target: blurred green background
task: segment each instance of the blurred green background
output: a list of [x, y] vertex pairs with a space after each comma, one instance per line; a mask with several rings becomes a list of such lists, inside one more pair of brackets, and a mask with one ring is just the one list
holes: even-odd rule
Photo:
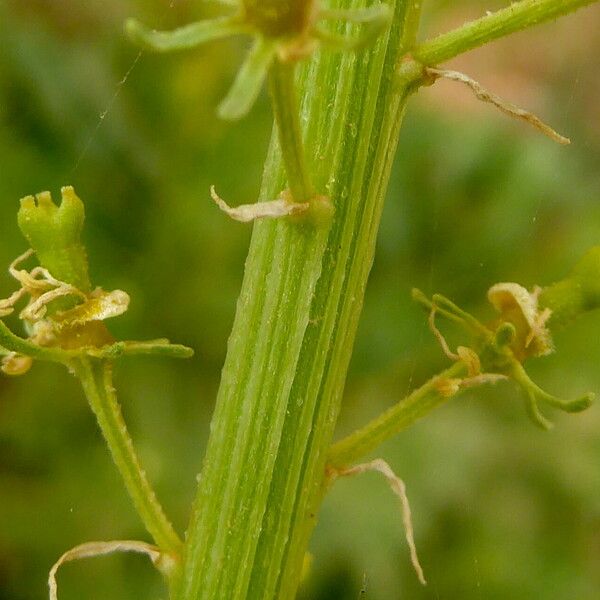
[[[87, 205], [87, 240], [95, 284], [129, 291], [133, 300], [127, 315], [110, 323], [116, 336], [132, 339], [165, 336], [196, 348], [196, 357], [184, 363], [140, 358], [118, 366], [117, 384], [128, 423], [145, 465], [179, 531], [184, 529], [200, 464], [251, 230], [224, 218], [207, 199], [212, 182], [234, 205], [255, 199], [272, 119], [264, 96], [248, 118], [236, 124], [219, 122], [214, 113], [240, 62], [246, 40], [218, 42], [175, 56], [138, 55], [121, 34], [124, 17], [135, 16], [154, 26], [168, 28], [215, 13], [215, 7], [199, 0], [0, 0], [0, 266], [27, 249], [14, 221], [20, 196], [72, 183]], [[536, 112], [574, 140], [566, 149], [478, 103], [458, 84], [442, 82], [413, 100], [403, 131], [339, 427], [341, 436], [379, 412], [447, 364], [420, 312], [410, 301], [410, 287], [443, 292], [483, 318], [490, 316], [484, 291], [496, 281], [509, 280], [531, 286], [560, 279], [586, 248], [600, 242], [600, 129], [599, 98], [600, 7], [596, 7], [474, 52], [452, 63], [501, 95]], [[504, 384], [455, 399], [380, 450], [406, 482], [413, 510], [417, 544], [430, 586], [421, 589], [410, 567], [397, 501], [376, 474], [339, 482], [325, 503], [312, 544], [313, 569], [301, 595], [305, 600], [486, 599], [592, 600], [600, 597], [600, 409], [596, 406], [581, 416], [552, 415], [557, 425], [551, 433], [539, 432], [526, 418], [515, 386]], [[0, 378], [0, 600], [32, 600], [46, 597], [46, 574], [57, 557], [70, 547], [92, 539], [148, 539], [127, 498], [75, 380], [56, 366], [38, 364], [26, 378]], [[160, 580], [143, 557], [117, 556], [68, 565], [60, 573], [60, 600], [164, 598]], [[569, 396], [600, 388], [600, 314], [591, 314], [556, 335], [557, 354], [529, 364], [530, 373], [547, 389]], [[424, 33], [438, 33], [506, 2], [430, 1], [426, 3]], [[0, 295], [6, 298], [14, 286], [2, 266]]]

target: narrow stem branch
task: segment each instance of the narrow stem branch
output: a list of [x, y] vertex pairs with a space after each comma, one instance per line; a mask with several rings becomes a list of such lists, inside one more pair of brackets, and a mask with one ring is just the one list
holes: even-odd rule
[[0, 320], [0, 351], [4, 354], [9, 354], [13, 352], [37, 359], [60, 363], [66, 363], [69, 357], [67, 352], [60, 349], [48, 347], [43, 347], [33, 343], [16, 335], [8, 328], [4, 322]]
[[279, 141], [286, 172], [289, 189], [295, 202], [305, 202], [313, 198], [315, 194], [306, 160], [301, 126], [299, 116], [299, 107], [295, 84], [295, 63], [285, 63], [275, 58], [270, 69], [269, 78], [269, 83], [273, 109], [277, 126]]
[[532, 26], [555, 19], [560, 16], [573, 12], [579, 8], [593, 3], [598, 0], [522, 0], [512, 4], [506, 8], [467, 23], [456, 29], [440, 35], [417, 46], [413, 53], [413, 57], [418, 61], [427, 66], [433, 66], [448, 60], [458, 55], [497, 39]]
[[115, 464], [121, 475], [129, 494], [142, 521], [161, 551], [176, 555], [180, 552], [182, 543], [165, 514], [142, 468], [123, 418], [121, 410], [112, 383], [112, 370], [109, 362], [89, 359], [81, 359], [74, 364], [75, 373], [80, 380], [90, 406], [96, 417]]
[[401, 46], [405, 52], [410, 50], [416, 44], [421, 18], [422, 9], [424, 0], [410, 0], [407, 4]]
[[411, 425], [428, 414], [449, 399], [438, 391], [438, 384], [444, 380], [459, 377], [465, 374], [466, 369], [463, 363], [457, 363], [433, 377], [405, 398], [358, 430], [333, 445], [329, 450], [328, 463], [334, 467], [340, 467], [352, 464], [372, 451], [385, 441]]

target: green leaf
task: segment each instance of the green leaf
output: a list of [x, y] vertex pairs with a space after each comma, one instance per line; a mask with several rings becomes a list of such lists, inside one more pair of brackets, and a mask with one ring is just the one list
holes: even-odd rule
[[249, 28], [236, 17], [225, 17], [216, 19], [199, 21], [169, 32], [152, 30], [144, 26], [135, 19], [128, 19], [125, 23], [125, 31], [129, 38], [135, 43], [147, 49], [159, 52], [166, 52], [189, 49], [210, 41], [238, 34], [249, 33]]
[[226, 97], [219, 106], [218, 113], [222, 119], [233, 120], [241, 118], [249, 112], [259, 94], [268, 72], [270, 66], [275, 56], [276, 48], [274, 43], [259, 38], [249, 53], [244, 63], [240, 69], [233, 85]]
[[87, 254], [80, 238], [85, 216], [83, 203], [77, 196], [72, 187], [65, 187], [61, 189], [62, 199], [60, 206], [55, 205], [49, 192], [44, 192], [23, 198], [18, 213], [18, 224], [23, 234], [36, 254], [40, 264], [48, 270], [53, 277], [69, 284], [86, 293], [92, 291], [89, 276]]
[[588, 251], [575, 266], [570, 274], [566, 278], [543, 289], [540, 294], [539, 301], [541, 307], [551, 309], [549, 323], [551, 327], [561, 327], [587, 312], [600, 308], [600, 246], [595, 246]]

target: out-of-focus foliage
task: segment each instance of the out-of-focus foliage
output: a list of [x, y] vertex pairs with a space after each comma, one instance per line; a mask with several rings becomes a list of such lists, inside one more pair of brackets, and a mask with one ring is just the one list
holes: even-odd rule
[[[148, 359], [127, 360], [118, 369], [117, 382], [128, 422], [148, 471], [178, 528], [183, 530], [201, 461], [250, 231], [225, 219], [207, 198], [211, 182], [234, 203], [251, 202], [256, 195], [271, 122], [265, 97], [248, 119], [234, 125], [217, 121], [214, 108], [231, 81], [244, 42], [219, 42], [176, 56], [139, 55], [122, 37], [122, 20], [131, 15], [165, 28], [215, 13], [211, 3], [126, 0], [0, 1], [0, 266], [27, 248], [16, 227], [17, 200], [24, 195], [72, 183], [87, 205], [86, 237], [95, 284], [127, 290], [134, 299], [127, 317], [114, 324], [120, 338], [167, 337], [196, 348], [196, 357], [186, 364]], [[406, 118], [339, 429], [347, 432], [392, 403], [445, 364], [419, 309], [410, 303], [410, 287], [443, 292], [482, 317], [491, 313], [484, 301], [486, 288], [505, 279], [531, 285], [559, 279], [586, 248], [600, 241], [600, 130], [597, 109], [600, 12], [595, 6], [565, 20], [473, 52], [454, 64], [493, 90], [537, 112], [574, 141], [565, 149], [476, 103], [466, 91], [447, 82], [421, 92]], [[380, 450], [407, 483], [414, 514], [417, 543], [430, 585], [422, 590], [410, 569], [395, 498], [375, 475], [339, 482], [326, 502], [312, 546], [315, 559], [303, 596], [312, 600], [352, 600], [360, 597], [379, 600], [402, 598], [592, 600], [600, 587], [600, 410], [596, 407], [579, 416], [558, 416], [554, 432], [541, 433], [524, 417], [515, 389], [506, 384], [458, 398]], [[45, 597], [46, 573], [53, 562], [65, 549], [90, 539], [145, 538], [75, 380], [57, 367], [38, 364], [26, 378], [0, 378], [0, 599], [31, 600]], [[600, 388], [600, 315], [590, 315], [556, 336], [558, 353], [529, 366], [537, 381], [565, 396]], [[160, 579], [140, 557], [114, 557], [66, 567], [60, 576], [61, 600], [160, 597]], [[435, 33], [481, 13], [480, 2], [428, 2], [426, 29]], [[0, 289], [4, 297], [13, 288], [7, 273], [1, 272]]]

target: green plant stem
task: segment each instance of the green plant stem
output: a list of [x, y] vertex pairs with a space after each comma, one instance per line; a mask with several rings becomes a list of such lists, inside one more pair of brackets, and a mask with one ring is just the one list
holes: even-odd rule
[[295, 62], [285, 63], [276, 58], [273, 62], [269, 72], [269, 86], [282, 156], [286, 171], [288, 186], [295, 202], [306, 202], [313, 198], [315, 194], [306, 160], [301, 126], [299, 117], [300, 111], [295, 83]]
[[[391, 29], [372, 47], [358, 53], [318, 53], [299, 74], [298, 85], [302, 92], [299, 119], [292, 128], [279, 126], [280, 134], [293, 133], [292, 146], [273, 139], [266, 164], [261, 197], [264, 201], [279, 194], [285, 183], [287, 167], [298, 195], [307, 194], [297, 153], [301, 134], [308, 152], [304, 158], [316, 190], [326, 190], [336, 210], [329, 227], [295, 223], [285, 220], [259, 222], [255, 226], [201, 476], [184, 549], [182, 575], [172, 600], [293, 600], [300, 581], [304, 557], [326, 483], [325, 469], [375, 246], [380, 217], [407, 99], [414, 90], [414, 81], [397, 82], [396, 72], [415, 40], [419, 1], [389, 0], [394, 16]], [[339, 0], [337, 9], [364, 8], [362, 0]], [[276, 120], [279, 106], [291, 106], [276, 95], [274, 99]], [[450, 57], [458, 46], [450, 39]]]
[[539, 306], [543, 309], [549, 309], [551, 313], [548, 323], [551, 328], [561, 328], [585, 313], [600, 308], [600, 246], [594, 246], [584, 254], [566, 278], [541, 290], [539, 298]]
[[456, 363], [449, 368], [433, 377], [401, 401], [387, 410], [363, 427], [334, 444], [329, 451], [327, 463], [334, 467], [345, 467], [355, 462], [374, 450], [382, 443], [408, 427], [448, 400], [449, 398], [439, 393], [437, 385], [444, 379], [458, 378], [466, 374], [466, 368], [463, 363]]
[[598, 0], [523, 0], [498, 11], [468, 23], [454, 30], [440, 35], [417, 46], [413, 53], [414, 59], [427, 66], [432, 66], [441, 63], [470, 50], [507, 35], [556, 18], [574, 11], [581, 7], [592, 4]]
[[0, 347], [5, 355], [13, 352], [34, 358], [64, 364], [69, 358], [68, 353], [60, 349], [42, 347], [35, 344], [14, 334], [5, 324], [4, 322], [0, 320]]
[[[373, 259], [377, 231], [406, 99], [394, 86], [395, 71], [404, 51], [400, 43], [407, 4], [401, 0], [389, 2], [395, 14], [392, 28], [371, 47], [358, 53], [319, 53], [299, 74], [299, 85], [303, 93], [300, 112], [308, 166], [317, 190], [326, 190], [336, 209], [329, 227], [294, 223], [284, 220], [256, 223], [211, 429], [204, 465], [187, 537], [181, 583], [174, 600], [290, 600], [295, 596], [325, 477], [325, 463], [339, 408], [367, 279]], [[275, 137], [267, 160], [261, 196], [265, 200], [280, 192], [285, 181], [284, 158]], [[340, 8], [360, 8], [365, 5], [359, 0], [342, 0]]]
[[123, 418], [120, 406], [116, 397], [112, 383], [112, 366], [105, 361], [86, 358], [73, 360], [72, 366], [81, 383], [91, 408], [95, 415], [110, 452], [134, 505], [146, 528], [162, 551], [178, 557], [181, 551], [182, 543], [165, 514], [141, 466]]
[[422, 9], [424, 0], [408, 0], [406, 4], [404, 24], [402, 32], [402, 36], [401, 45], [404, 50], [407, 51], [414, 47], [416, 43], [420, 25]]

